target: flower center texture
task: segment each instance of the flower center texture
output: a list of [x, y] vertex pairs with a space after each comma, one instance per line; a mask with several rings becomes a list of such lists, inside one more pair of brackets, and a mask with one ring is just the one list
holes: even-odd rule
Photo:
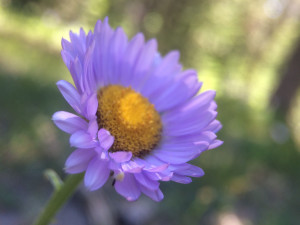
[[160, 116], [154, 107], [154, 105], [149, 102], [147, 98], [136, 92], [130, 87], [124, 87], [120, 85], [109, 85], [98, 90], [97, 97], [98, 101], [97, 120], [100, 129], [103, 128], [109, 131], [114, 138], [115, 138], [114, 143], [109, 151], [113, 152], [122, 151], [130, 151], [135, 156], [141, 157], [148, 153], [157, 146], [161, 138], [162, 126]]

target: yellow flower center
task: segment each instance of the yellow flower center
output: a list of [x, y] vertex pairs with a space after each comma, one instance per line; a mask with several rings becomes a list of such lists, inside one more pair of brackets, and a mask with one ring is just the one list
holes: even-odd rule
[[150, 152], [159, 142], [161, 138], [162, 125], [160, 117], [153, 104], [150, 103], [147, 98], [136, 92], [131, 88], [118, 85], [110, 85], [100, 89], [97, 94], [98, 102], [97, 118], [99, 129], [104, 128], [110, 132], [114, 136], [115, 140], [113, 145], [110, 150], [111, 152], [122, 151], [129, 151], [133, 153], [133, 156], [138, 156], [140, 157]]

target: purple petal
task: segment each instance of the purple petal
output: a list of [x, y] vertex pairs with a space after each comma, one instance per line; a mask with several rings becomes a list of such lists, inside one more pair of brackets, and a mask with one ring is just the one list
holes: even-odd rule
[[199, 90], [202, 84], [198, 82], [197, 74], [196, 71], [192, 70], [188, 70], [184, 71], [176, 77], [176, 79], [171, 82], [167, 83], [165, 88], [161, 91], [156, 93], [156, 95], [151, 95], [149, 98], [150, 100], [155, 106], [158, 111], [161, 112], [165, 111], [180, 105], [182, 104], [194, 96]]
[[92, 136], [90, 137], [96, 138], [97, 136], [98, 128], [98, 124], [96, 119], [94, 119], [90, 121], [89, 124], [88, 129], [88, 133]]
[[121, 27], [118, 27], [114, 33], [110, 43], [109, 54], [109, 58], [112, 59], [108, 61], [109, 82], [113, 84], [119, 83], [120, 68], [121, 62], [124, 56], [124, 52], [127, 46], [127, 37], [124, 31]]
[[180, 111], [185, 112], [183, 111], [196, 110], [202, 110], [206, 109], [213, 100], [215, 98], [216, 92], [212, 90], [208, 90], [200, 94], [187, 103], [185, 106], [180, 109]]
[[95, 76], [93, 66], [93, 55], [95, 44], [95, 42], [91, 42], [93, 43], [89, 46], [84, 58], [83, 75], [83, 85], [87, 94], [90, 95], [93, 93], [95, 93], [97, 85], [95, 80]]
[[97, 94], [93, 94], [95, 95], [90, 96], [87, 103], [87, 114], [88, 118], [94, 118], [97, 112], [98, 107], [98, 103]]
[[159, 159], [167, 163], [176, 164], [181, 164], [193, 159], [199, 155], [200, 153], [208, 148], [208, 143], [204, 142], [198, 144], [197, 147], [198, 148], [194, 148], [186, 149], [188, 148], [174, 149], [173, 148], [167, 149], [163, 149], [155, 150], [153, 151], [153, 155]]
[[206, 112], [196, 117], [187, 117], [185, 121], [184, 122], [179, 120], [177, 121], [173, 121], [172, 123], [164, 124], [164, 133], [168, 135], [169, 136], [180, 136], [187, 135], [193, 133], [199, 132], [200, 131], [215, 119], [217, 115], [217, 112], [213, 111], [206, 111]]
[[146, 73], [144, 72], [149, 71], [149, 68], [153, 63], [154, 58], [157, 51], [157, 42], [155, 39], [151, 39], [146, 43], [142, 52], [140, 56], [136, 65], [135, 71], [136, 73], [141, 72]]
[[111, 59], [108, 56], [109, 51], [111, 46], [110, 42], [114, 31], [111, 28], [108, 23], [108, 19], [106, 18], [105, 18], [102, 23], [97, 23], [95, 27], [95, 37], [96, 43], [94, 57], [94, 68], [96, 75], [96, 85], [98, 86], [107, 85], [109, 84], [108, 79], [109, 74], [108, 73], [108, 64]]
[[98, 95], [94, 94], [92, 95], [87, 99], [86, 108], [86, 114], [88, 115], [86, 115], [88, 119], [89, 119], [93, 118], [96, 114], [98, 106], [98, 103], [97, 96]]
[[72, 134], [79, 130], [86, 130], [88, 126], [87, 122], [81, 118], [71, 113], [62, 111], [58, 111], [60, 112], [56, 112], [52, 117], [52, 119], [58, 128], [59, 128], [65, 132]]
[[72, 44], [68, 41], [66, 39], [62, 38], [61, 43], [63, 50], [68, 51], [66, 52], [71, 52], [72, 50]]
[[82, 75], [83, 75], [81, 62], [79, 60], [77, 56], [74, 60], [75, 61], [71, 61], [70, 65], [70, 69], [69, 69], [75, 85], [79, 93], [79, 94], [83, 94], [82, 93], [84, 89], [82, 82]]
[[216, 111], [217, 107], [218, 107], [215, 101], [212, 101], [210, 104], [209, 108], [207, 109], [212, 110]]
[[155, 190], [152, 190], [142, 186], [140, 186], [140, 188], [142, 192], [153, 200], [158, 202], [162, 200], [164, 197], [164, 196], [160, 189], [159, 188]]
[[105, 129], [101, 128], [98, 132], [98, 138], [100, 145], [105, 151], [109, 150], [109, 148], [113, 145], [114, 141], [114, 137], [110, 134], [110, 132]]
[[70, 70], [70, 62], [72, 62], [75, 58], [79, 58], [82, 63], [83, 61], [84, 55], [86, 51], [86, 46], [89, 46], [93, 37], [93, 36], [90, 31], [87, 38], [86, 36], [85, 33], [81, 28], [79, 35], [70, 32], [70, 36], [71, 42], [69, 42], [64, 39], [63, 39], [61, 44], [62, 44], [63, 49], [61, 54], [68, 57], [63, 58], [65, 63]]
[[207, 111], [211, 102], [214, 98], [216, 93], [215, 92], [210, 90], [202, 93], [199, 95], [193, 98], [182, 106], [176, 108], [165, 113], [162, 117], [165, 123], [170, 122], [177, 121], [181, 122], [186, 118], [188, 118], [192, 116], [192, 115], [195, 116], [199, 115], [203, 113], [203, 111]]
[[109, 153], [110, 156], [115, 162], [120, 163], [126, 162], [130, 160], [132, 156], [132, 153], [130, 152], [121, 151], [117, 152]]
[[178, 51], [170, 51], [164, 58], [159, 60], [160, 61], [152, 75], [149, 78], [145, 83], [141, 91], [142, 95], [148, 98], [156, 93], [164, 89], [163, 87], [167, 85], [172, 79], [172, 78], [175, 74], [179, 73], [181, 68], [178, 63], [179, 57], [180, 55]]
[[175, 71], [179, 68], [177, 67], [179, 63], [178, 63], [180, 56], [180, 55], [179, 51], [175, 50], [174, 50], [170, 52], [162, 59], [160, 66], [156, 68], [155, 74], [159, 74], [163, 76], [165, 75], [169, 75], [174, 74], [174, 70]]
[[121, 195], [125, 197], [128, 201], [134, 201], [138, 199], [141, 193], [140, 189], [139, 188], [133, 175], [126, 173], [125, 174], [124, 179], [121, 181], [116, 181], [115, 186], [116, 191]]
[[166, 145], [170, 145], [181, 146], [185, 145], [188, 147], [196, 146], [195, 145], [196, 143], [204, 141], [204, 142], [211, 143], [216, 137], [216, 136], [213, 132], [209, 131], [205, 131], [203, 132], [199, 132], [191, 134], [180, 136], [175, 136], [163, 137], [163, 141]]
[[223, 144], [224, 142], [220, 140], [214, 140], [209, 146], [208, 150], [209, 148], [209, 150], [212, 149], [216, 148]]
[[85, 50], [85, 42], [84, 42], [80, 39], [79, 35], [76, 34], [71, 31], [70, 30], [69, 34], [72, 45], [75, 53], [74, 55], [82, 56], [84, 54]]
[[202, 132], [200, 138], [198, 139], [200, 140], [195, 142], [204, 141], [210, 143], [215, 140], [217, 136], [215, 135], [216, 134], [210, 131], [204, 131], [206, 132]]
[[91, 160], [95, 155], [95, 153], [93, 149], [77, 149], [68, 157], [65, 164], [65, 168], [66, 172], [71, 174], [80, 173], [86, 170]]
[[159, 166], [151, 168], [147, 168], [146, 170], [150, 172], [160, 172], [166, 170], [168, 168], [169, 164], [165, 163], [166, 164], [163, 164]]
[[211, 122], [208, 126], [203, 129], [204, 130], [208, 130], [213, 132], [216, 133], [222, 128], [222, 124], [219, 122], [221, 121], [215, 120]]
[[129, 43], [127, 46], [127, 48], [124, 53], [126, 56], [123, 60], [123, 62], [121, 66], [121, 72], [120, 81], [123, 86], [127, 86], [130, 85], [131, 77], [131, 76], [133, 73], [134, 65], [135, 65], [139, 55], [144, 45], [144, 36], [142, 33], [138, 33]]
[[121, 167], [123, 171], [127, 172], [128, 173], [140, 173], [144, 167], [144, 165], [142, 165], [142, 166], [137, 163], [133, 161], [127, 161], [129, 162], [122, 163]]
[[150, 39], [145, 45], [136, 63], [134, 73], [133, 71], [133, 76], [132, 80], [131, 85], [135, 90], [140, 90], [141, 87], [144, 82], [148, 77], [150, 75], [149, 71], [151, 71], [151, 68], [153, 64], [157, 50], [157, 41], [154, 39]]
[[144, 174], [148, 176], [151, 180], [158, 180], [165, 181], [169, 181], [173, 175], [173, 172], [172, 172], [167, 169], [168, 170], [165, 170], [161, 172], [153, 172], [143, 171]]
[[181, 165], [176, 165], [174, 166], [175, 170], [175, 173], [179, 175], [195, 177], [200, 177], [204, 175], [205, 174], [203, 170], [200, 168], [196, 166], [189, 164], [185, 164]]
[[107, 180], [109, 176], [110, 172], [109, 168], [108, 167], [108, 162], [104, 160], [99, 159], [98, 157], [94, 157], [94, 158], [89, 164], [85, 174], [84, 181], [85, 185], [88, 189], [92, 191], [97, 189], [103, 186], [103, 185]]
[[142, 173], [138, 173], [134, 174], [135, 177], [137, 182], [141, 184], [142, 186], [146, 187], [151, 190], [155, 190], [158, 189], [159, 185], [159, 182], [155, 180], [151, 180], [148, 176], [146, 176]]
[[174, 174], [172, 178], [170, 179], [173, 181], [178, 183], [187, 184], [192, 182], [192, 179], [189, 177], [184, 176], [180, 175]]
[[[70, 69], [70, 65], [71, 65], [73, 59], [73, 55], [69, 53], [71, 52], [64, 50], [62, 50], [61, 53], [62, 58], [65, 64], [68, 68], [69, 69]], [[62, 39], [62, 46], [64, 41], [65, 42], [66, 42], [70, 44], [69, 42], [68, 42], [64, 39]]]
[[165, 163], [181, 164], [189, 161], [193, 159], [197, 155], [200, 153], [197, 151], [191, 151], [187, 152], [181, 151], [177, 151], [174, 153], [167, 151], [160, 150], [156, 152], [154, 152], [154, 154], [155, 156], [163, 161], [167, 162]]
[[78, 92], [73, 85], [72, 86], [69, 82], [62, 80], [57, 82], [57, 86], [61, 93], [64, 97], [65, 99], [70, 105], [77, 113], [81, 114], [81, 109], [80, 100], [81, 98]]
[[139, 159], [134, 159], [140, 164], [142, 163], [147, 166], [145, 166], [144, 170], [146, 170], [150, 172], [160, 172], [168, 168], [169, 164], [162, 161], [151, 155], [147, 155], [144, 159], [145, 160]]
[[82, 148], [91, 148], [96, 146], [96, 141], [94, 141], [90, 134], [84, 131], [78, 131], [71, 135], [70, 140], [70, 145], [75, 147]]

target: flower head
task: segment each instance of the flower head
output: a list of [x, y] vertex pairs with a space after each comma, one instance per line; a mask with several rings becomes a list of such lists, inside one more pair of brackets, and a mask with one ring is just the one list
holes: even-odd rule
[[163, 57], [157, 52], [157, 43], [155, 39], [145, 42], [143, 34], [139, 33], [129, 41], [122, 28], [114, 30], [110, 27], [107, 18], [103, 21], [98, 21], [92, 34], [91, 30], [87, 35], [82, 28], [79, 34], [70, 33], [70, 42], [62, 39], [62, 57], [72, 76], [75, 86], [62, 80], [57, 83], [58, 88], [66, 100], [75, 111], [77, 115], [62, 111], [56, 112], [53, 116], [54, 123], [62, 130], [70, 134], [70, 146], [77, 148], [68, 158], [65, 164], [66, 173], [80, 173], [85, 171], [84, 183], [88, 189], [95, 190], [101, 187], [112, 174], [116, 191], [130, 201], [137, 200], [142, 192], [157, 202], [163, 199], [163, 194], [159, 188], [159, 181], [173, 181], [186, 184], [191, 182], [191, 177], [199, 177], [205, 174], [201, 168], [187, 163], [199, 156], [203, 151], [217, 147], [223, 143], [216, 139], [215, 133], [221, 129], [221, 123], [215, 119], [217, 114], [214, 91], [207, 91], [198, 95], [201, 85], [194, 70], [183, 70], [179, 62], [179, 55], [178, 51], [172, 51]]

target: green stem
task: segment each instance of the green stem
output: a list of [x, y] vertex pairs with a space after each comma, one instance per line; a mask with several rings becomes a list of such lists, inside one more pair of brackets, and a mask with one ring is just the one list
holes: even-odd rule
[[58, 190], [55, 190], [48, 203], [44, 209], [39, 216], [39, 217], [34, 224], [35, 225], [45, 225], [49, 224], [52, 220], [56, 213], [69, 198], [75, 191], [77, 187], [81, 182], [84, 176], [84, 172], [80, 174], [70, 175]]

